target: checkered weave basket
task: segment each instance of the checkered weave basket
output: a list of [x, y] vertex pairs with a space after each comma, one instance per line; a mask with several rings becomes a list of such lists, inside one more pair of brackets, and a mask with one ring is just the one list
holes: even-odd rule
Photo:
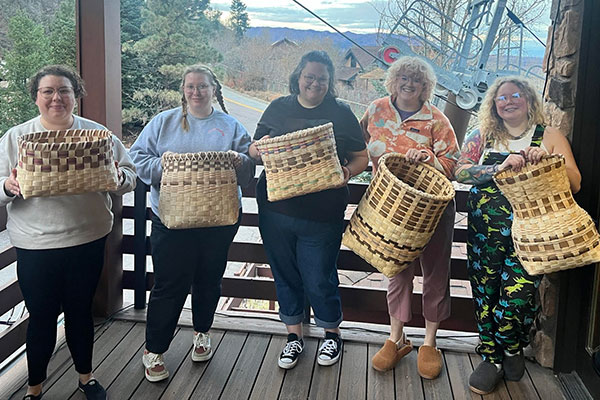
[[260, 153], [265, 169], [267, 184], [267, 197], [269, 201], [276, 201], [333, 188], [342, 184], [344, 180], [344, 175], [337, 155], [332, 122], [323, 125], [294, 132], [268, 139], [264, 139], [255, 143]]
[[573, 198], [566, 170], [564, 157], [560, 155], [552, 155], [543, 158], [538, 164], [528, 164], [518, 172], [507, 170], [499, 172], [494, 176], [494, 180], [513, 208], [512, 236], [518, 258], [529, 274], [536, 275], [564, 270], [595, 263], [600, 261], [600, 236], [589, 214], [578, 205]]
[[407, 268], [410, 263], [420, 255], [433, 234], [446, 207], [455, 194], [453, 185], [443, 174], [430, 165], [420, 162], [411, 164], [402, 154], [390, 153], [379, 159], [379, 167], [351, 219], [343, 237], [343, 244], [385, 275], [391, 277]]
[[161, 159], [163, 170], [161, 182], [159, 201], [159, 212], [162, 223], [170, 229], [180, 229], [232, 225], [236, 223], [239, 213], [239, 207], [237, 181], [234, 164], [234, 155], [226, 152], [174, 153], [168, 152], [163, 154]]
[[17, 141], [18, 153], [17, 176], [23, 198], [36, 197], [79, 194], [89, 192], [112, 191], [118, 188], [118, 174], [113, 157], [113, 151], [112, 132], [104, 130], [78, 129], [74, 130], [44, 131], [25, 134], [20, 136]]

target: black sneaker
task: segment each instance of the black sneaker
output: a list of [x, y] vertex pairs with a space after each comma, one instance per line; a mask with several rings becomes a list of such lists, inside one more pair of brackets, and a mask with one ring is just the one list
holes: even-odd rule
[[290, 333], [292, 334], [288, 334], [287, 342], [279, 357], [278, 364], [280, 368], [286, 369], [290, 369], [294, 367], [297, 363], [299, 355], [303, 352], [303, 340], [298, 338], [296, 334]]
[[325, 339], [320, 347], [318, 352], [318, 356], [317, 360], [319, 365], [325, 366], [329, 366], [335, 364], [339, 359], [342, 351], [343, 343], [341, 339], [337, 333], [330, 332], [326, 332]]
[[87, 400], [107, 400], [108, 398], [106, 391], [98, 381], [94, 378], [91, 378], [85, 385], [80, 382], [80, 380], [78, 384], [79, 390], [85, 394]]

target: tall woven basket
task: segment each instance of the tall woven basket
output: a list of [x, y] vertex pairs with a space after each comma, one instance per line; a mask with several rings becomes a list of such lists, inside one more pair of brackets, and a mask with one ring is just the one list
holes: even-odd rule
[[385, 275], [390, 277], [406, 269], [411, 262], [419, 256], [433, 234], [446, 207], [455, 194], [452, 184], [444, 175], [433, 167], [423, 163], [410, 163], [402, 154], [390, 153], [380, 159], [378, 169], [352, 217], [343, 237], [343, 244]]
[[238, 189], [233, 157], [231, 153], [221, 152], [176, 153], [167, 152], [163, 154], [161, 161], [163, 168], [159, 200], [159, 212], [162, 223], [170, 229], [180, 229], [232, 225], [236, 223], [239, 213]]
[[528, 164], [519, 172], [508, 170], [499, 172], [494, 176], [494, 180], [513, 208], [512, 236], [518, 258], [529, 274], [536, 275], [588, 265], [600, 261], [600, 236], [591, 218], [573, 199], [566, 170], [564, 157], [560, 155], [552, 155], [543, 158], [537, 165]]
[[18, 138], [18, 157], [17, 174], [21, 191], [23, 198], [47, 196], [70, 195], [90, 192], [109, 191], [116, 190], [118, 186], [118, 175], [113, 156], [112, 132], [105, 130], [100, 130], [78, 129], [79, 130], [67, 130], [36, 132], [22, 135]]
[[269, 201], [276, 201], [333, 188], [342, 184], [344, 180], [344, 175], [337, 154], [332, 122], [323, 125], [290, 133], [272, 138], [258, 141], [256, 145], [260, 153], [265, 169], [267, 184], [267, 197]]

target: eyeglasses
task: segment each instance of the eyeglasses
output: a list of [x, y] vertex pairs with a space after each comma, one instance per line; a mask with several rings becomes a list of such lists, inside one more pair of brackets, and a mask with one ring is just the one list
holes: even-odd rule
[[184, 90], [187, 92], [192, 93], [196, 90], [199, 92], [204, 91], [210, 88], [212, 86], [208, 84], [200, 84], [196, 86], [192, 85], [186, 85], [184, 86]]
[[329, 78], [322, 77], [318, 78], [314, 75], [309, 74], [307, 75], [302, 75], [302, 77], [306, 83], [310, 85], [311, 84], [316, 81], [320, 86], [328, 85], [329, 83]]
[[421, 83], [421, 79], [413, 76], [411, 77], [410, 77], [406, 75], [401, 75], [400, 79], [401, 79], [402, 82], [406, 82], [410, 81], [414, 84], [419, 84]]
[[57, 92], [59, 97], [63, 98], [68, 97], [74, 94], [73, 88], [68, 86], [64, 86], [66, 87], [61, 87], [57, 89], [51, 87], [47, 87], [39, 88], [38, 91], [43, 98], [47, 100], [52, 99]]
[[498, 104], [503, 104], [507, 103], [509, 99], [515, 101], [517, 101], [522, 98], [521, 94], [518, 92], [516, 92], [514, 93], [508, 97], [504, 95], [499, 96], [494, 99], [494, 101]]

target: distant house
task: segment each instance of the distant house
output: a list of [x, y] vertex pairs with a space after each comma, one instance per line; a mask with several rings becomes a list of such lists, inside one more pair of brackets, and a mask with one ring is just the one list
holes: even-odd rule
[[354, 84], [359, 73], [359, 69], [354, 67], [340, 66], [336, 68], [336, 75], [337, 81], [348, 87], [354, 88]]
[[284, 49], [297, 48], [298, 44], [295, 42], [286, 38], [283, 38], [271, 44], [271, 48], [272, 50], [279, 49]]
[[368, 90], [374, 85], [370, 82], [375, 80], [383, 83], [385, 79], [385, 75], [386, 71], [379, 67], [376, 67], [370, 71], [357, 76], [357, 83], [355, 88], [359, 89], [357, 88]]
[[[337, 68], [338, 81], [349, 87], [355, 88], [359, 87], [355, 84], [361, 75], [377, 67], [376, 60], [374, 57], [357, 46], [354, 46], [347, 50], [343, 58], [342, 65]], [[373, 54], [377, 54], [379, 50], [379, 46], [363, 46], [363, 48]], [[368, 82], [365, 84], [360, 84], [360, 88], [368, 88]]]

